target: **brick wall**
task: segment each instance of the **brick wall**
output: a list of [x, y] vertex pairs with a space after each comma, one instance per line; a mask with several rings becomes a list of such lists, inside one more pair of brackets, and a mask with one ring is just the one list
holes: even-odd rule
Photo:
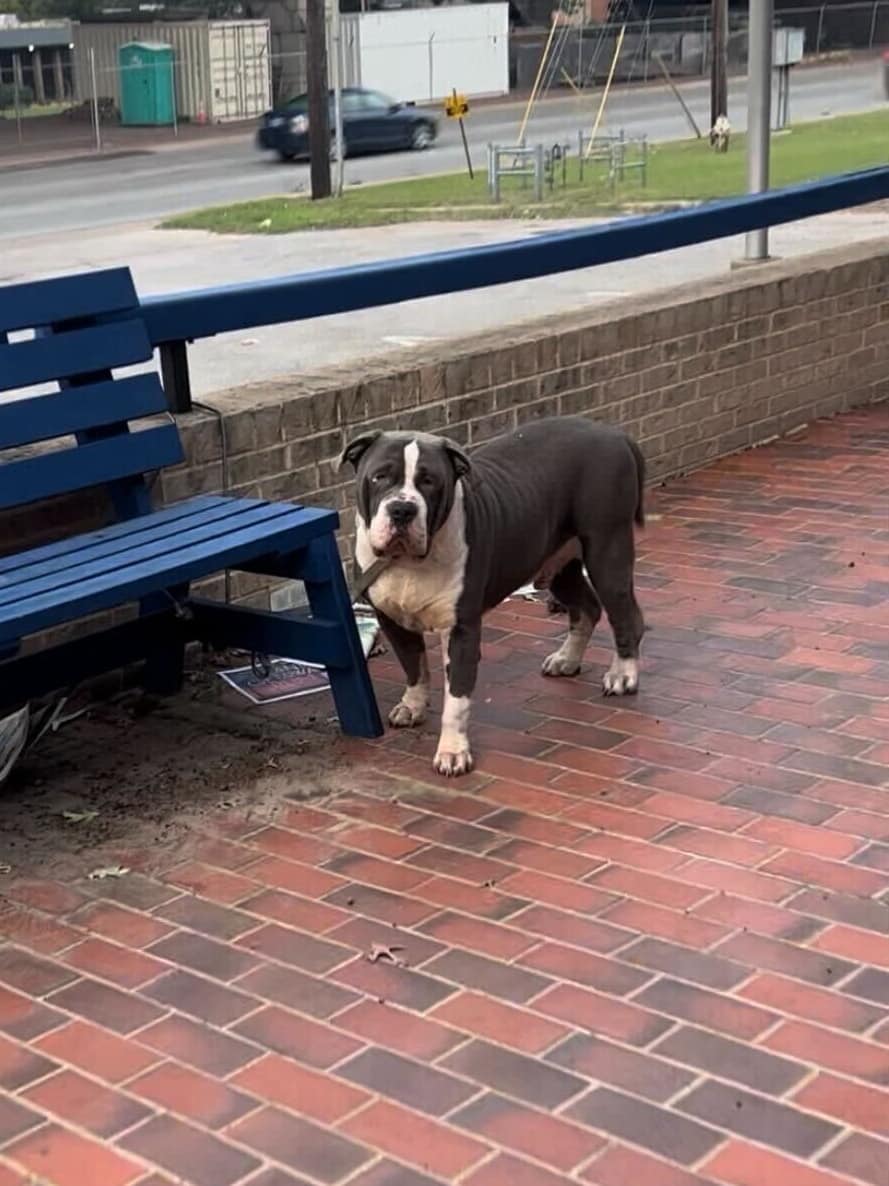
[[[889, 397], [889, 244], [879, 241], [749, 270], [566, 317], [542, 319], [495, 335], [481, 336], [367, 365], [359, 376], [351, 369], [283, 379], [216, 394], [209, 400], [224, 418], [226, 466], [223, 473], [223, 435], [218, 417], [199, 411], [180, 420], [189, 462], [160, 476], [155, 487], [162, 502], [220, 489], [338, 507], [343, 516], [343, 552], [351, 551], [351, 472], [336, 473], [335, 461], [348, 437], [368, 426], [414, 428], [445, 433], [470, 448], [533, 418], [577, 412], [624, 426], [641, 443], [654, 481], [703, 465], [709, 460], [765, 441], [815, 418]], [[0, 520], [0, 535], [22, 544], [101, 517], [101, 501], [70, 501]], [[256, 577], [236, 578], [235, 596], [261, 599], [262, 584]]]

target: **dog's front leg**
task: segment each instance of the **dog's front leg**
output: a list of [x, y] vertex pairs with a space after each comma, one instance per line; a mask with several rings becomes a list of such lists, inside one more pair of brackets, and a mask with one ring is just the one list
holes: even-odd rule
[[471, 772], [473, 765], [468, 733], [472, 693], [475, 687], [480, 656], [481, 624], [469, 626], [460, 624], [442, 634], [442, 644], [445, 669], [445, 686], [440, 739], [433, 763], [436, 772], [446, 777], [455, 777]]
[[406, 677], [406, 687], [401, 699], [390, 712], [388, 720], [391, 726], [399, 728], [421, 725], [425, 719], [429, 693], [429, 667], [423, 635], [406, 629], [379, 611], [378, 618], [382, 631], [399, 661]]

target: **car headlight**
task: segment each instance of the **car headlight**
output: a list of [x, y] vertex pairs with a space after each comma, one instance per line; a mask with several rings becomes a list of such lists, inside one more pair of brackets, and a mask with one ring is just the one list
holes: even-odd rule
[[302, 115], [298, 115], [290, 119], [290, 130], [295, 133], [304, 133], [308, 131], [308, 120], [306, 116]]

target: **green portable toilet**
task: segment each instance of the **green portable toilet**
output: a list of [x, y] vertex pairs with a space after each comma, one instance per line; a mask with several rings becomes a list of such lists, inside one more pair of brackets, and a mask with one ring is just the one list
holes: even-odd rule
[[172, 125], [175, 121], [174, 51], [170, 44], [158, 42], [131, 42], [119, 46], [118, 61], [120, 71], [121, 123], [125, 125]]

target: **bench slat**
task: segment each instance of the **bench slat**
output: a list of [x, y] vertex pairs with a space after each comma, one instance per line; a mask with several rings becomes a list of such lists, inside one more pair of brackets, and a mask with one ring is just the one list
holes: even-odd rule
[[94, 579], [113, 578], [115, 574], [141, 564], [155, 562], [165, 557], [175, 558], [177, 553], [201, 543], [223, 539], [229, 534], [253, 527], [259, 532], [276, 520], [291, 515], [292, 509], [288, 504], [240, 501], [229, 506], [227, 515], [199, 516], [185, 531], [175, 523], [163, 525], [146, 540], [145, 533], [139, 533], [130, 540], [128, 547], [109, 552], [106, 545], [100, 543], [81, 554], [77, 563], [60, 567], [42, 566], [39, 572], [33, 573], [26, 569], [0, 584], [0, 608], [48, 594], [66, 597], [79, 586]]
[[106, 439], [18, 460], [0, 464], [0, 509], [5, 509], [142, 474], [181, 462], [184, 456], [177, 429], [173, 424], [168, 424], [138, 432], [117, 434]]
[[0, 333], [40, 327], [80, 318], [120, 312], [138, 307], [138, 301], [129, 268], [115, 268], [100, 271], [9, 286], [0, 288]]
[[0, 584], [7, 578], [23, 579], [25, 568], [32, 576], [46, 564], [57, 569], [80, 561], [77, 554], [94, 547], [118, 544], [126, 548], [126, 536], [143, 536], [164, 524], [174, 524], [187, 528], [197, 515], [218, 506], [235, 501], [223, 495], [203, 495], [162, 509], [134, 520], [126, 520], [103, 527], [93, 532], [77, 535], [35, 548], [0, 558]]
[[105, 426], [168, 411], [166, 399], [158, 377], [154, 372], [97, 383], [58, 393], [0, 403], [0, 449], [10, 448], [71, 434], [99, 426]]
[[14, 390], [51, 381], [92, 374], [112, 368], [144, 362], [152, 357], [152, 349], [144, 323], [139, 320], [129, 320], [106, 326], [96, 326], [0, 346], [0, 390]]
[[53, 625], [126, 603], [159, 591], [184, 584], [258, 558], [265, 554], [297, 550], [311, 540], [334, 530], [339, 522], [336, 513], [312, 508], [297, 509], [285, 506], [285, 512], [263, 524], [256, 524], [200, 543], [107, 573], [90, 580], [9, 606], [0, 607], [0, 644], [10, 642]]

